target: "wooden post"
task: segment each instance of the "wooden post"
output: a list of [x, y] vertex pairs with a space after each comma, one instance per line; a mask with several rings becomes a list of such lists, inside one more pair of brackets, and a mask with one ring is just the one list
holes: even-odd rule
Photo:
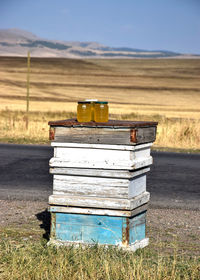
[[26, 128], [28, 131], [29, 117], [29, 98], [30, 100], [29, 96], [30, 80], [30, 51], [28, 51], [27, 58], [27, 88], [26, 103]]

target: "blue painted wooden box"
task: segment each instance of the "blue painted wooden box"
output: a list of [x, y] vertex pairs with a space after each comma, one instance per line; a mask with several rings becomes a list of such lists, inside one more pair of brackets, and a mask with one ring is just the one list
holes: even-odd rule
[[136, 244], [142, 245], [138, 247], [143, 247], [148, 245], [148, 239], [145, 238], [145, 233], [146, 211], [145, 211], [132, 217], [106, 216], [100, 215], [74, 214], [68, 213], [55, 212], [51, 212], [51, 234], [50, 238], [51, 242], [56, 241], [63, 243], [67, 242], [90, 244], [96, 244], [94, 243], [103, 244], [125, 246], [130, 246]]

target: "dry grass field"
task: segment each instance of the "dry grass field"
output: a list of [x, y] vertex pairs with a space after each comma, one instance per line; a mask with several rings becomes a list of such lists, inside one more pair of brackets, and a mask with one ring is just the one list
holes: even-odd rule
[[200, 115], [200, 59], [160, 59], [152, 60], [132, 59], [122, 60], [118, 59], [98, 60], [94, 59], [81, 60], [54, 58], [31, 58], [30, 88], [30, 120], [28, 132], [24, 128], [24, 113], [26, 109], [26, 79], [27, 71], [26, 58], [0, 57], [0, 105], [1, 127], [1, 141], [43, 143], [47, 143], [48, 127], [47, 122], [50, 120], [67, 118], [76, 113], [76, 101], [88, 98], [96, 98], [100, 100], [108, 100], [110, 105], [110, 114], [112, 118], [139, 120], [155, 120], [159, 122], [156, 147], [164, 147], [190, 149], [200, 149], [199, 123]]

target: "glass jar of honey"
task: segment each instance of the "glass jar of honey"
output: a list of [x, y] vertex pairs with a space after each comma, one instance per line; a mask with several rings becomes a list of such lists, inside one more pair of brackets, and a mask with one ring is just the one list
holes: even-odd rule
[[95, 103], [99, 100], [95, 99], [87, 99], [84, 101], [90, 102], [91, 106], [91, 121], [94, 121], [94, 117]]
[[80, 101], [78, 102], [77, 111], [77, 118], [78, 122], [90, 122], [91, 120], [91, 106], [90, 102], [84, 101]]
[[94, 118], [95, 122], [107, 122], [108, 120], [108, 114], [109, 116], [108, 109], [108, 102], [106, 101], [98, 101], [96, 102], [95, 103]]

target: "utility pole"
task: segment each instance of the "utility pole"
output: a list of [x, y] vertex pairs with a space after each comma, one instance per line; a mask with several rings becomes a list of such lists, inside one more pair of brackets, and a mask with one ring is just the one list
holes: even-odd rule
[[27, 88], [26, 103], [26, 128], [28, 131], [29, 117], [29, 98], [30, 100], [29, 96], [30, 80], [30, 51], [28, 51], [27, 58]]

